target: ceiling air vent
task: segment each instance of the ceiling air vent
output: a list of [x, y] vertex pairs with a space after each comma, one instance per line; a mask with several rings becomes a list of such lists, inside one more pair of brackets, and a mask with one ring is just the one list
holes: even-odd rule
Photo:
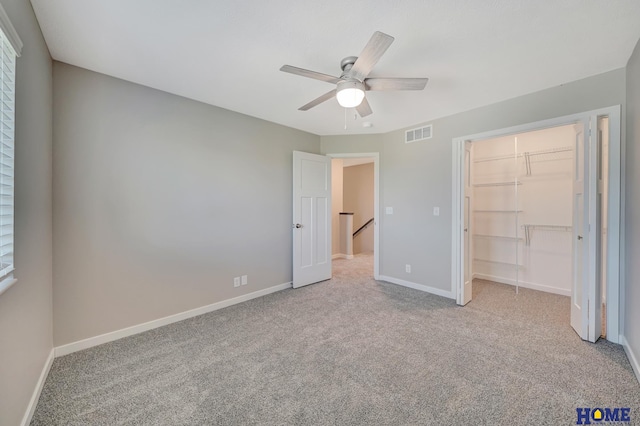
[[409, 130], [405, 132], [405, 143], [411, 143], [432, 138], [432, 125], [427, 126]]

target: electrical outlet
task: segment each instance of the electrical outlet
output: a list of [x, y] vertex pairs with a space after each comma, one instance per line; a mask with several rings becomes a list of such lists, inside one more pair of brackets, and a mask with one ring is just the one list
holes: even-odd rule
[[243, 275], [241, 278], [241, 285], [247, 285], [248, 283], [248, 279], [247, 275]]
[[387, 207], [385, 208], [385, 212], [388, 216], [389, 215], [393, 214], [393, 207]]
[[234, 287], [239, 287], [241, 284], [240, 277], [234, 277], [233, 282]]
[[411, 266], [410, 264], [406, 264], [405, 267], [406, 274], [407, 273], [411, 273]]

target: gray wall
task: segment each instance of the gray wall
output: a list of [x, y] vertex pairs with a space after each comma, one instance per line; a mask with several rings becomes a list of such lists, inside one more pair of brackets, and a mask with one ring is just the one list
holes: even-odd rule
[[19, 281], [0, 296], [0, 425], [16, 425], [21, 421], [44, 365], [52, 349], [52, 295], [51, 272], [52, 265], [51, 180], [52, 161], [51, 60], [29, 2], [22, 0], [3, 0], [2, 4], [24, 44], [22, 55], [17, 61], [16, 101], [15, 224], [15, 276]]
[[[343, 167], [343, 206], [345, 212], [354, 212], [353, 221], [353, 230], [354, 232], [367, 222], [370, 219], [374, 217], [374, 163], [361, 164], [362, 165]], [[359, 233], [353, 240], [353, 250], [354, 254], [372, 252], [374, 251], [374, 226], [370, 225]]]
[[625, 200], [625, 292], [622, 299], [625, 303], [624, 312], [625, 316], [622, 332], [635, 356], [640, 361], [640, 352], [640, 261], [640, 192], [640, 174], [639, 170], [640, 158], [640, 42], [638, 42], [627, 66], [627, 104], [626, 137], [626, 160], [625, 177], [626, 181]]
[[[54, 344], [58, 346], [292, 281], [292, 150], [319, 153], [320, 141], [317, 136], [133, 84], [61, 63], [54, 62], [54, 208]], [[233, 288], [233, 277], [248, 274], [249, 285]]]
[[[620, 69], [560, 86], [429, 122], [423, 124], [433, 124], [434, 139], [410, 144], [404, 144], [404, 129], [380, 135], [366, 136], [340, 136], [322, 137], [322, 153], [359, 152], [380, 151], [381, 206], [380, 225], [381, 262], [380, 274], [448, 291], [451, 289], [451, 270], [452, 138], [463, 136], [625, 103], [625, 69]], [[394, 215], [384, 215], [385, 205], [394, 208]], [[434, 217], [432, 213], [435, 206], [440, 207], [440, 216]], [[405, 272], [404, 264], [412, 264], [411, 274]]]

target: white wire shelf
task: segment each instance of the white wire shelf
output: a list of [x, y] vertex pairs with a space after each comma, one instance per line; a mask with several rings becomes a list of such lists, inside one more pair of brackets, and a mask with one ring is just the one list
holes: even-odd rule
[[476, 234], [472, 234], [474, 238], [487, 239], [500, 239], [512, 241], [523, 241], [522, 237], [505, 236], [497, 235]]
[[487, 157], [475, 159], [473, 163], [478, 163], [503, 160], [513, 160], [517, 158], [530, 157], [541, 157], [534, 161], [539, 161], [559, 159], [567, 159], [571, 157], [563, 158], [558, 158], [552, 154], [555, 154], [573, 152], [573, 147], [567, 146], [554, 148], [523, 152], [515, 154], [511, 154], [496, 156]]
[[523, 210], [473, 210], [474, 213], [519, 213], [523, 212]]
[[531, 224], [525, 224], [520, 227], [524, 229], [525, 237], [525, 243], [528, 247], [531, 243], [533, 231], [554, 232], [573, 232], [573, 226], [561, 225], [553, 225]]
[[481, 183], [473, 184], [474, 187], [486, 187], [503, 186], [507, 186], [522, 185], [522, 181], [502, 181], [504, 182], [499, 182]]
[[519, 269], [524, 267], [524, 265], [516, 264], [517, 263], [507, 262], [497, 261], [485, 259], [474, 258], [473, 261], [478, 262], [493, 264], [505, 266], [509, 266], [518, 267]]

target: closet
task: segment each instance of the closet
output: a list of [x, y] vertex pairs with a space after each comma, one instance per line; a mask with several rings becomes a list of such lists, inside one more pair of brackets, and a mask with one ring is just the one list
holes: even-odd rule
[[469, 230], [471, 243], [472, 277], [513, 285], [516, 291], [522, 287], [570, 296], [572, 287], [573, 245], [572, 232], [573, 220], [573, 181], [575, 162], [574, 148], [576, 136], [582, 130], [576, 125], [567, 125], [510, 136], [473, 142], [469, 167], [471, 198]]

